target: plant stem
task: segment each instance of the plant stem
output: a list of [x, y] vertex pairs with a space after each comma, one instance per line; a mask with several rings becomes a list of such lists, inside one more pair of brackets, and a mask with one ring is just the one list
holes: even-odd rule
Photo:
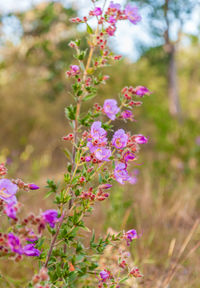
[[50, 249], [49, 249], [47, 257], [45, 263], [44, 267], [47, 268], [49, 260], [51, 256], [54, 246], [55, 243], [61, 227], [65, 217], [66, 211], [61, 217], [61, 219], [57, 227], [57, 229], [55, 234], [51, 242]]

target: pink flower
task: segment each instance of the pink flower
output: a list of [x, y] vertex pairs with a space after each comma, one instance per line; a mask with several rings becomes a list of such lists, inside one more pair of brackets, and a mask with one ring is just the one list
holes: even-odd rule
[[101, 127], [102, 123], [100, 121], [97, 121], [93, 122], [93, 123], [91, 127], [91, 135], [92, 139], [96, 140], [100, 143], [105, 142], [107, 142], [107, 137], [106, 139], [107, 132]]
[[126, 239], [128, 247], [130, 244], [133, 240], [133, 239], [137, 239], [138, 238], [137, 231], [134, 229], [132, 229], [128, 231], [124, 234], [124, 238]]
[[137, 86], [134, 90], [135, 94], [142, 97], [146, 94], [150, 94], [152, 93], [148, 90], [149, 89], [144, 86]]
[[16, 253], [20, 255], [33, 256], [39, 256], [41, 252], [33, 246], [35, 245], [33, 244], [28, 244], [23, 247], [22, 246], [22, 245], [19, 238], [12, 233], [9, 233], [8, 236], [8, 244], [12, 251], [12, 252]]
[[80, 71], [80, 69], [78, 65], [71, 65], [70, 67], [72, 71], [76, 74], [78, 74]]
[[127, 168], [127, 165], [123, 163], [116, 163], [115, 165], [114, 176], [116, 180], [117, 181], [121, 184], [124, 184], [125, 181], [129, 181], [130, 177], [126, 168]]
[[115, 10], [120, 11], [121, 7], [122, 6], [118, 3], [114, 3], [113, 1], [111, 1], [109, 7], [111, 9], [117, 9]]
[[125, 14], [130, 22], [134, 24], [136, 24], [141, 21], [142, 18], [141, 17], [138, 12], [138, 8], [136, 6], [132, 6], [130, 3], [126, 5], [125, 10]]
[[117, 130], [114, 134], [114, 135], [112, 139], [112, 145], [116, 147], [117, 149], [121, 149], [125, 147], [126, 147], [128, 139], [128, 136], [123, 129], [121, 129]]
[[95, 156], [98, 160], [103, 161], [109, 161], [109, 157], [111, 156], [111, 150], [103, 147], [100, 147], [96, 149], [94, 153]]
[[23, 249], [23, 254], [27, 256], [36, 256], [36, 257], [40, 256], [41, 252], [33, 246], [35, 245], [33, 244], [28, 244], [24, 246]]
[[138, 180], [136, 176], [130, 176], [129, 181], [129, 183], [133, 185], [136, 184]]
[[90, 150], [91, 153], [95, 153], [93, 152], [100, 146], [105, 146], [107, 143], [107, 137], [106, 139], [107, 132], [101, 127], [102, 123], [100, 121], [96, 121], [92, 123], [90, 134], [87, 140], [88, 140], [87, 146]]
[[141, 144], [146, 144], [148, 142], [148, 138], [144, 137], [146, 136], [140, 135], [135, 135], [134, 140], [136, 143]]
[[95, 9], [93, 11], [93, 15], [98, 16], [102, 14], [102, 11], [100, 7], [95, 7]]
[[40, 188], [40, 187], [35, 184], [31, 183], [33, 184], [28, 184], [28, 188], [31, 190], [36, 190]]
[[104, 269], [104, 271], [103, 269], [100, 273], [101, 280], [104, 282], [108, 279], [110, 278], [110, 274], [109, 271], [108, 271]]
[[113, 99], [108, 99], [106, 100], [105, 100], [103, 108], [104, 113], [112, 120], [115, 120], [116, 119], [116, 115], [120, 110], [120, 109], [117, 105], [117, 101]]
[[8, 217], [14, 219], [14, 220], [18, 218], [16, 216], [17, 212], [17, 208], [15, 207], [15, 203], [10, 203], [12, 204], [7, 204], [4, 210], [4, 211]]
[[108, 184], [103, 184], [99, 186], [99, 189], [109, 189], [113, 186], [112, 185], [107, 183]]
[[121, 117], [124, 119], [128, 119], [133, 120], [133, 116], [132, 111], [128, 110], [126, 110], [121, 113]]
[[131, 152], [129, 150], [127, 151], [123, 154], [123, 160], [126, 162], [134, 160], [136, 156]]
[[58, 221], [58, 212], [56, 210], [50, 209], [51, 210], [46, 210], [46, 211], [42, 213], [42, 217], [46, 225], [48, 223], [52, 229], [53, 228], [55, 227], [55, 223], [59, 222]]
[[0, 182], [0, 199], [4, 200], [7, 204], [17, 203], [17, 199], [16, 199], [15, 195], [18, 189], [18, 187], [17, 185], [12, 183], [10, 180], [6, 179], [1, 179]]
[[80, 72], [80, 67], [77, 65], [71, 65], [70, 68], [70, 70], [66, 72], [67, 76], [70, 77], [71, 76], [75, 76], [79, 74]]
[[91, 161], [91, 157], [90, 156], [86, 156], [85, 159], [86, 162], [90, 162]]
[[23, 254], [23, 251], [22, 246], [20, 242], [20, 239], [12, 233], [9, 233], [8, 236], [8, 244], [12, 251], [21, 255]]
[[116, 19], [115, 17], [111, 16], [108, 18], [108, 23], [113, 24], [115, 24], [117, 20]]

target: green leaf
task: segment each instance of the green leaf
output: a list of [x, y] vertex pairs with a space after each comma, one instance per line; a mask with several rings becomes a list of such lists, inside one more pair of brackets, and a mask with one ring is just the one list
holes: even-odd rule
[[83, 98], [83, 101], [87, 101], [94, 98], [96, 95], [96, 93], [92, 93], [87, 95]]
[[87, 24], [87, 33], [92, 34], [94, 33], [93, 29]]
[[81, 153], [79, 149], [76, 153], [75, 159], [75, 163], [78, 163], [80, 160], [80, 153]]

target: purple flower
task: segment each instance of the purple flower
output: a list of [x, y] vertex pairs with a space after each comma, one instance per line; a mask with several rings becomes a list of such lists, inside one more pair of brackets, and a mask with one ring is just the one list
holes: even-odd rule
[[141, 21], [142, 18], [141, 17], [138, 12], [138, 8], [135, 6], [134, 6], [129, 3], [129, 4], [126, 5], [125, 10], [125, 14], [130, 22], [134, 24], [136, 24]]
[[146, 144], [148, 142], [148, 138], [142, 135], [136, 135], [134, 138], [135, 142], [139, 144]]
[[112, 141], [112, 145], [114, 146], [118, 149], [122, 149], [122, 148], [126, 147], [128, 139], [128, 136], [123, 129], [120, 129], [116, 131], [113, 136]]
[[94, 11], [93, 9], [93, 14], [96, 16], [98, 16], [102, 14], [102, 11], [100, 7], [95, 7]]
[[107, 280], [110, 276], [110, 275], [106, 270], [102, 270], [100, 273], [100, 276], [103, 282]]
[[33, 244], [28, 244], [24, 246], [23, 249], [23, 254], [27, 256], [38, 256], [36, 257], [40, 256], [41, 252], [33, 246], [35, 245]]
[[15, 202], [14, 205], [12, 202], [11, 204], [7, 204], [4, 210], [7, 216], [10, 218], [15, 219], [13, 220], [17, 219], [16, 215], [17, 211], [16, 207], [14, 206]]
[[20, 255], [33, 256], [39, 256], [41, 252], [33, 246], [35, 245], [33, 244], [28, 244], [23, 247], [22, 246], [19, 238], [12, 233], [9, 233], [8, 236], [8, 244], [12, 251], [12, 252], [16, 253]]
[[32, 190], [36, 190], [40, 188], [40, 187], [35, 184], [31, 183], [33, 184], [28, 184], [29, 189]]
[[107, 137], [106, 139], [107, 132], [102, 128], [101, 127], [102, 123], [100, 121], [96, 121], [92, 124], [91, 129], [91, 136], [93, 140], [97, 140], [100, 143], [107, 142]]
[[75, 74], [78, 74], [80, 71], [80, 69], [78, 65], [71, 65], [70, 68]]
[[196, 139], [196, 143], [199, 147], [200, 145], [200, 137], [199, 135]]
[[123, 160], [126, 162], [134, 160], [136, 156], [131, 152], [129, 150], [127, 151], [123, 154]]
[[117, 101], [113, 99], [109, 99], [105, 100], [104, 104], [103, 109], [105, 113], [108, 117], [109, 118], [112, 120], [115, 120], [116, 116], [116, 115], [120, 110], [120, 109], [117, 105]]
[[128, 119], [133, 120], [133, 116], [132, 111], [128, 110], [126, 110], [121, 113], [121, 117], [124, 119]]
[[103, 144], [106, 145], [107, 141], [106, 134], [107, 136], [107, 132], [100, 126], [102, 125], [100, 121], [95, 121], [92, 125], [91, 129], [90, 136], [88, 139], [87, 147], [89, 148], [91, 153], [94, 153], [95, 151], [99, 146], [99, 144]]
[[110, 16], [108, 20], [108, 23], [113, 24], [115, 24], [117, 20], [116, 19], [115, 17], [111, 16]]
[[17, 253], [21, 255], [23, 254], [23, 250], [20, 242], [20, 239], [12, 233], [9, 233], [8, 236], [8, 244], [13, 252]]
[[138, 238], [137, 231], [134, 229], [132, 229], [128, 231], [124, 234], [124, 238], [126, 239], [128, 247], [130, 244], [133, 240], [133, 239], [137, 239]]
[[42, 213], [42, 217], [46, 225], [48, 223], [52, 229], [53, 228], [55, 227], [55, 223], [58, 222], [58, 212], [56, 210], [50, 209], [51, 210], [46, 210], [46, 211]]
[[90, 156], [86, 156], [85, 159], [86, 162], [90, 162], [91, 161], [91, 157]]
[[129, 183], [133, 185], [137, 183], [137, 179], [138, 180], [136, 176], [130, 176], [129, 181]]
[[109, 161], [109, 157], [110, 157], [112, 153], [111, 154], [111, 150], [103, 147], [99, 147], [95, 150], [94, 154], [97, 159], [101, 161]]
[[33, 242], [33, 243], [38, 240], [38, 238], [33, 231], [30, 231], [28, 237], [27, 236], [26, 241]]
[[15, 195], [18, 189], [18, 187], [17, 185], [12, 183], [10, 180], [6, 179], [1, 179], [0, 182], [0, 199], [4, 200], [7, 204], [17, 203], [17, 199], [16, 199]]
[[103, 184], [99, 186], [99, 189], [109, 189], [113, 186], [112, 185], [107, 183], [108, 184]]
[[145, 95], [145, 94], [149, 94], [152, 93], [148, 90], [149, 89], [144, 86], [137, 86], [134, 90], [136, 95], [141, 96], [141, 97]]
[[125, 181], [129, 181], [130, 177], [126, 168], [127, 168], [127, 165], [123, 163], [117, 163], [115, 166], [114, 175], [115, 179], [121, 184], [124, 184]]
[[121, 5], [119, 3], [115, 3], [112, 1], [111, 0], [109, 7], [111, 9], [116, 9], [118, 12], [121, 8]]

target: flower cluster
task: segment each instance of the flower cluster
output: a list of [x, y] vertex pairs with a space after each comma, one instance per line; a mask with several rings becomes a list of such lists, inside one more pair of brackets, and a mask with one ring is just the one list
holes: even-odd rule
[[[145, 86], [123, 87], [119, 94], [119, 101], [113, 98], [107, 99], [102, 103], [97, 103], [85, 113], [81, 113], [82, 102], [88, 101], [96, 96], [98, 86], [105, 83], [109, 79], [109, 75], [103, 75], [98, 69], [121, 59], [121, 55], [113, 55], [107, 44], [109, 38], [115, 35], [118, 21], [128, 21], [133, 24], [137, 24], [141, 19], [138, 8], [129, 3], [124, 8], [119, 4], [112, 1], [104, 8], [95, 5], [93, 0], [94, 8], [82, 19], [77, 17], [70, 20], [74, 23], [85, 23], [89, 36], [88, 43], [90, 47], [89, 52], [81, 49], [80, 40], [72, 41], [68, 44], [74, 51], [75, 64], [71, 65], [65, 75], [73, 81], [72, 87], [75, 103], [65, 108], [65, 114], [70, 123], [73, 130], [61, 139], [72, 145], [72, 153], [66, 148], [65, 153], [68, 159], [66, 170], [60, 185], [51, 180], [47, 180], [48, 188], [47, 197], [52, 195], [57, 209], [49, 209], [45, 211], [40, 211], [38, 215], [31, 213], [22, 218], [20, 211], [22, 205], [18, 200], [18, 191], [33, 192], [41, 187], [33, 183], [25, 183], [20, 179], [9, 180], [5, 177], [7, 170], [4, 164], [0, 164], [0, 210], [6, 215], [10, 226], [9, 233], [0, 233], [0, 256], [14, 257], [18, 262], [24, 256], [38, 257], [41, 261], [39, 272], [35, 274], [28, 287], [47, 288], [54, 286], [60, 288], [64, 285], [76, 287], [83, 281], [90, 279], [91, 275], [97, 275], [92, 280], [96, 287], [120, 287], [122, 279], [120, 275], [126, 275], [125, 279], [131, 276], [138, 278], [142, 276], [137, 268], [130, 268], [127, 258], [128, 253], [124, 252], [114, 256], [118, 257], [117, 266], [119, 274], [106, 265], [100, 268], [97, 263], [97, 256], [101, 257], [106, 248], [116, 246], [123, 242], [126, 247], [130, 245], [133, 240], [139, 238], [136, 230], [132, 229], [126, 232], [113, 235], [109, 234], [104, 238], [96, 238], [94, 232], [89, 241], [83, 241], [81, 236], [80, 229], [91, 231], [86, 226], [85, 217], [91, 214], [95, 206], [95, 201], [102, 201], [108, 199], [114, 180], [121, 184], [127, 183], [136, 184], [138, 171], [131, 168], [137, 159], [140, 145], [148, 143], [148, 138], [141, 134], [134, 134], [128, 129], [118, 126], [120, 119], [123, 123], [129, 121], [133, 124], [135, 120], [132, 109], [142, 104], [141, 98], [152, 93]], [[95, 32], [88, 21], [94, 17], [98, 24]], [[47, 228], [51, 236], [46, 238], [45, 228]]]

